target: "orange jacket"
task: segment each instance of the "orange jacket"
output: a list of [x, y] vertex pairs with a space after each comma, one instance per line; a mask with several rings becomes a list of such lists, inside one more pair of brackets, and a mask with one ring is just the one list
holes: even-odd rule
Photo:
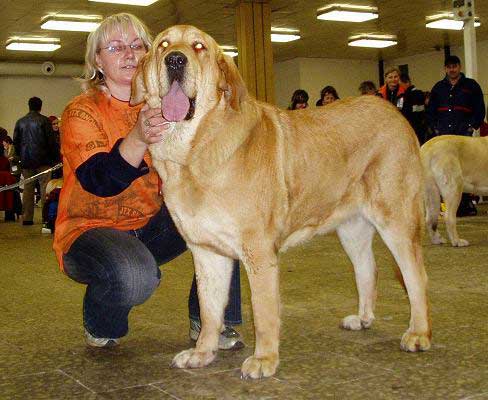
[[143, 157], [150, 168], [149, 173], [133, 181], [129, 187], [120, 194], [110, 197], [99, 197], [84, 190], [77, 179], [75, 172], [78, 167], [96, 153], [110, 151], [117, 140], [126, 136], [136, 123], [141, 106], [132, 107], [126, 102], [118, 100], [99, 91], [90, 91], [75, 98], [67, 105], [62, 117], [61, 140], [61, 151], [63, 155], [63, 170], [64, 182], [60, 196], [53, 247], [62, 270], [63, 267], [63, 256], [78, 237], [87, 230], [99, 227], [106, 227], [123, 230], [137, 229], [146, 224], [151, 217], [158, 212], [162, 204], [162, 198], [158, 193], [158, 176], [151, 163], [149, 152]]

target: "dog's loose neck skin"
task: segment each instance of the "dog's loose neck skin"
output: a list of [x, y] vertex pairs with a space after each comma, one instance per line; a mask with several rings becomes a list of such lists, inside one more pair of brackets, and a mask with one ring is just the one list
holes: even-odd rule
[[[162, 142], [150, 146], [150, 150], [153, 160], [161, 167], [169, 168], [173, 171], [177, 169], [187, 169], [197, 178], [207, 179], [217, 171], [219, 166], [231, 157], [234, 152], [242, 145], [258, 120], [261, 112], [252, 101], [245, 101], [240, 105], [246, 112], [232, 110], [222, 95], [220, 100], [214, 108], [203, 116], [196, 115], [192, 121], [186, 121], [182, 123], [176, 123], [172, 131], [165, 134], [166, 138]], [[253, 120], [244, 119], [244, 115], [254, 115]]]

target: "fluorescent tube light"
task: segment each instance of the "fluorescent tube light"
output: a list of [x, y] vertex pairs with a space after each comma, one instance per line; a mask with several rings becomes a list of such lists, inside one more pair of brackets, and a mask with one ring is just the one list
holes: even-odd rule
[[317, 19], [323, 20], [334, 21], [357, 22], [362, 22], [378, 18], [378, 11], [377, 7], [360, 6], [345, 4], [332, 4], [317, 10]]
[[50, 52], [54, 51], [60, 48], [61, 46], [58, 38], [17, 38], [8, 40], [6, 44], [6, 49], [14, 51], [29, 51]]
[[271, 41], [274, 42], [288, 42], [300, 39], [301, 37], [299, 31], [295, 29], [283, 28], [273, 28], [272, 26], [271, 31]]
[[228, 46], [222, 45], [220, 47], [224, 54], [228, 55], [231, 57], [236, 57], [238, 54], [238, 49], [233, 46]]
[[148, 6], [154, 3], [159, 0], [88, 0], [90, 1], [97, 2], [110, 3], [121, 4], [139, 6]]
[[[453, 13], [444, 14], [432, 16], [426, 18], [426, 27], [434, 29], [455, 30], [462, 30], [464, 26], [464, 21], [454, 19]], [[479, 18], [475, 18], [474, 26], [479, 28], [480, 24]]]
[[73, 31], [92, 32], [97, 28], [103, 18], [99, 16], [64, 15], [52, 15], [44, 18], [40, 29], [54, 30]]
[[354, 47], [382, 48], [388, 47], [390, 46], [397, 45], [398, 42], [396, 37], [391, 35], [359, 35], [350, 37], [348, 41], [348, 45]]

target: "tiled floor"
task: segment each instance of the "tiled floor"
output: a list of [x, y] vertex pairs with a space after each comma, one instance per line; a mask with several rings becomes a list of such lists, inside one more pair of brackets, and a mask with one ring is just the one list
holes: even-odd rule
[[304, 399], [488, 399], [488, 206], [482, 204], [479, 216], [461, 219], [458, 225], [461, 234], [473, 244], [469, 248], [436, 247], [425, 242], [424, 250], [429, 278], [434, 337], [432, 351], [410, 355], [399, 350], [399, 341], [409, 321], [408, 299], [394, 277], [392, 257], [378, 238], [374, 247], [379, 268], [379, 295], [375, 325], [368, 331], [350, 332], [338, 329], [340, 319], [356, 310], [356, 294], [351, 267], [334, 234], [320, 237], [305, 245], [291, 250], [281, 257], [282, 320], [281, 364], [275, 377], [257, 381], [240, 380], [240, 364], [252, 352], [253, 336], [248, 283], [243, 274], [243, 303], [245, 322], [240, 329], [249, 347], [237, 352], [221, 352], [212, 366], [197, 370], [170, 369], [169, 365], [175, 353], [190, 346], [186, 305], [192, 274], [191, 258], [187, 253], [164, 267], [162, 284], [150, 300], [131, 313], [131, 332], [119, 348], [111, 350], [86, 349], [82, 334], [81, 305], [84, 287], [71, 281], [59, 272], [51, 248], [51, 235], [40, 235], [40, 224], [25, 228], [18, 223], [0, 223], [0, 399]]

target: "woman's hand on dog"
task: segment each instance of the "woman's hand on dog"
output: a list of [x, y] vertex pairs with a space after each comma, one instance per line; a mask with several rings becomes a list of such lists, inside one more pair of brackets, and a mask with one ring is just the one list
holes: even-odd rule
[[160, 108], [152, 109], [146, 104], [141, 110], [139, 114], [138, 119], [133, 129], [123, 141], [119, 147], [119, 151], [121, 155], [128, 163], [137, 168], [138, 168], [141, 163], [145, 153], [149, 145], [157, 143], [161, 141], [165, 132], [170, 128], [171, 124], [163, 118]]
[[143, 143], [148, 145], [160, 142], [164, 133], [170, 126], [170, 122], [166, 121], [163, 116], [160, 108], [151, 108], [146, 104], [141, 110], [139, 114], [138, 120], [134, 129], [137, 131], [136, 137]]

